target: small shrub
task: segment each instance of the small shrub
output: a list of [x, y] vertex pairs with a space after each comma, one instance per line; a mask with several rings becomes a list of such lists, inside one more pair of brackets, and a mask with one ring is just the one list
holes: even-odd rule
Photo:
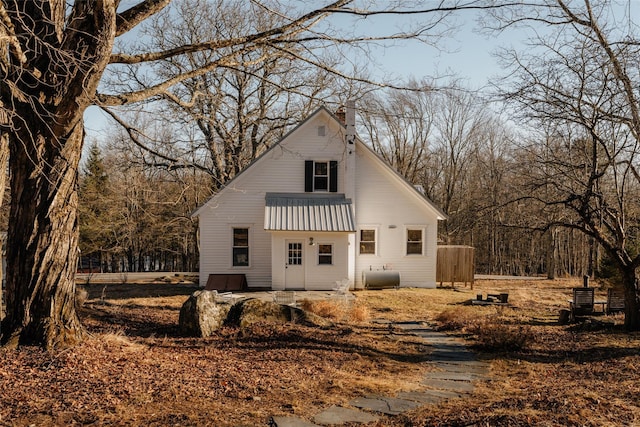
[[488, 318], [479, 321], [467, 330], [476, 336], [478, 346], [488, 350], [502, 350], [515, 351], [524, 349], [533, 342], [535, 337], [530, 327], [523, 325], [512, 325], [506, 324], [495, 318]]
[[457, 307], [445, 310], [436, 316], [435, 320], [439, 323], [438, 329], [446, 331], [456, 331], [465, 332], [467, 328], [478, 320], [478, 312], [470, 310], [469, 307]]
[[488, 350], [522, 350], [535, 340], [534, 334], [529, 326], [509, 324], [509, 320], [498, 312], [477, 307], [469, 307], [465, 306], [445, 310], [436, 317], [440, 330], [461, 332], [473, 335], [479, 347]]
[[314, 301], [306, 300], [300, 301], [300, 306], [303, 310], [314, 314], [323, 318], [330, 319], [335, 321], [342, 320], [346, 320], [352, 322], [366, 322], [370, 317], [369, 308], [362, 304], [348, 305], [340, 301], [330, 300], [318, 300]]
[[364, 305], [360, 304], [356, 304], [351, 307], [349, 311], [349, 319], [350, 321], [359, 323], [363, 322], [368, 321], [370, 317], [370, 313], [368, 307]]
[[344, 313], [344, 308], [339, 304], [334, 301], [322, 300], [315, 301], [311, 301], [305, 300], [302, 305], [303, 309], [324, 318], [335, 320], [341, 319]]

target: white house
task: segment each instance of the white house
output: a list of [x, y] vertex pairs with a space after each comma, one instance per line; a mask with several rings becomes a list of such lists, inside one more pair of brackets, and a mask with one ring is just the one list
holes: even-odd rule
[[233, 179], [193, 214], [199, 218], [200, 238], [200, 285], [204, 287], [210, 274], [245, 274], [249, 288], [324, 290], [331, 289], [339, 279], [349, 278], [357, 289], [364, 287], [363, 276], [372, 270], [399, 273], [401, 286], [436, 287], [437, 222], [446, 218], [442, 211], [385, 163], [355, 135], [355, 111], [351, 102], [346, 111], [346, 123], [322, 106]]

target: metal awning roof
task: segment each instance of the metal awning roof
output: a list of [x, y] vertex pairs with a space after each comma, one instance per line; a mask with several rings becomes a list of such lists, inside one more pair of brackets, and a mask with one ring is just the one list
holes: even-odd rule
[[268, 231], [310, 231], [333, 232], [355, 232], [355, 223], [350, 200], [345, 198], [344, 194], [292, 193], [267, 193], [265, 200], [265, 216], [264, 229]]

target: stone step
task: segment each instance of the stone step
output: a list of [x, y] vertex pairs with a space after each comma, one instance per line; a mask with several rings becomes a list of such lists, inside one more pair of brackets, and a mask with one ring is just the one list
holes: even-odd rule
[[[426, 374], [422, 383], [426, 388], [425, 390], [398, 393], [396, 397], [374, 396], [360, 397], [351, 401], [348, 405], [357, 409], [333, 406], [314, 416], [312, 422], [293, 416], [272, 417], [268, 427], [304, 427], [337, 426], [358, 423], [371, 423], [379, 420], [380, 416], [374, 413], [394, 416], [427, 404], [438, 404], [446, 400], [458, 398], [474, 390], [474, 381], [484, 380], [489, 371], [489, 363], [477, 360], [476, 354], [468, 350], [463, 340], [436, 331], [428, 324], [424, 322], [389, 323], [389, 324], [421, 337], [424, 342], [432, 347], [427, 364], [436, 370]], [[387, 321], [380, 321], [379, 324], [387, 324]]]
[[422, 382], [425, 386], [430, 388], [461, 393], [471, 393], [475, 388], [472, 382], [468, 381], [463, 381], [440, 379], [426, 379]]
[[336, 406], [332, 406], [313, 417], [313, 422], [322, 425], [342, 425], [348, 423], [367, 423], [374, 422], [380, 419], [380, 417], [373, 414], [353, 409]]
[[444, 380], [461, 381], [465, 381], [469, 382], [478, 380], [486, 378], [482, 375], [480, 375], [470, 372], [464, 372], [446, 371], [441, 372], [431, 372], [426, 374], [425, 377], [426, 380]]
[[370, 411], [382, 413], [388, 415], [397, 415], [421, 406], [421, 404], [415, 401], [408, 400], [397, 398], [378, 396], [365, 397], [357, 398], [348, 403], [352, 406]]
[[268, 426], [271, 427], [322, 427], [317, 424], [315, 424], [298, 417], [288, 416], [275, 416], [270, 419]]
[[407, 400], [411, 400], [425, 404], [437, 404], [443, 401], [451, 399], [459, 398], [463, 395], [454, 391], [436, 390], [426, 390], [422, 391], [400, 392], [397, 396], [398, 398]]

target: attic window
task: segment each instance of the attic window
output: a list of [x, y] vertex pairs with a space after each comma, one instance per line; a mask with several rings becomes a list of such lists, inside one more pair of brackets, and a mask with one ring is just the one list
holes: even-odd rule
[[307, 160], [305, 163], [305, 192], [337, 192], [338, 184], [338, 161], [315, 161]]
[[317, 130], [318, 132], [318, 136], [325, 136], [326, 133], [325, 126], [318, 126]]

